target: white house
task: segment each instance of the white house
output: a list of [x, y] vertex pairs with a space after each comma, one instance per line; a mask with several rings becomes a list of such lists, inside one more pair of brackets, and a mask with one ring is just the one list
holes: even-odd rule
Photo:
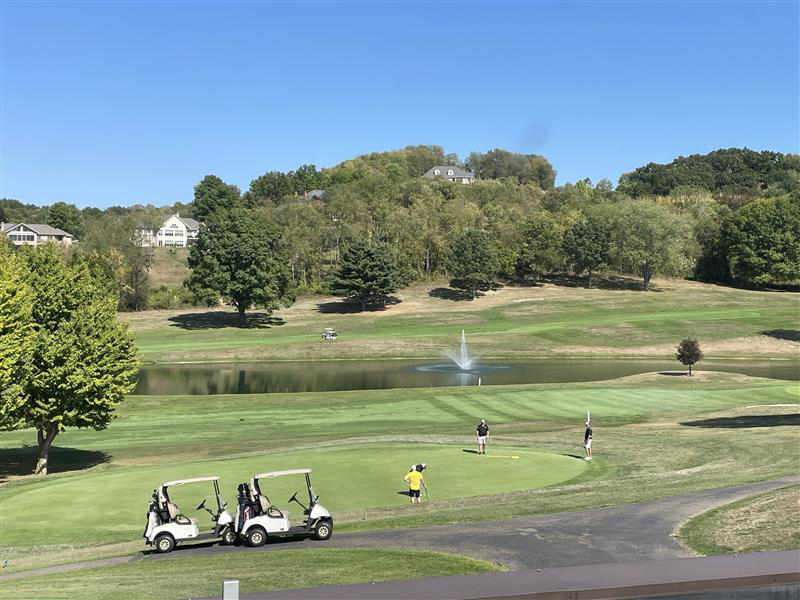
[[454, 182], [458, 182], [464, 184], [470, 184], [474, 182], [475, 178], [474, 174], [471, 172], [456, 166], [434, 166], [423, 175], [430, 178], [441, 177]]
[[27, 245], [35, 246], [47, 242], [53, 242], [58, 244], [67, 246], [76, 241], [73, 235], [65, 231], [46, 224], [32, 224], [24, 223], [12, 224], [0, 223], [0, 232], [8, 237], [14, 245], [18, 246]]
[[151, 229], [141, 229], [137, 230], [139, 245], [146, 247], [150, 246], [167, 247], [185, 247], [195, 243], [202, 223], [192, 218], [182, 217], [176, 213], [167, 218], [155, 232]]

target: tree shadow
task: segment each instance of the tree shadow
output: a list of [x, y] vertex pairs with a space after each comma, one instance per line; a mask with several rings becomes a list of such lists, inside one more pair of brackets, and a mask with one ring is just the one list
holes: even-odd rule
[[386, 299], [385, 305], [381, 304], [367, 304], [366, 308], [362, 308], [362, 302], [350, 299], [345, 299], [341, 301], [321, 303], [317, 304], [317, 311], [324, 314], [348, 314], [364, 312], [379, 312], [384, 310], [388, 307], [400, 303], [400, 299], [396, 297], [390, 296]]
[[762, 331], [761, 330], [760, 334], [781, 340], [786, 340], [796, 342], [800, 342], [800, 331], [796, 330], [778, 329]]
[[670, 376], [687, 376], [689, 375], [688, 371], [662, 371], [657, 373], [659, 374], [657, 375]]
[[[613, 291], [645, 291], [641, 280], [628, 277], [611, 275], [607, 276], [598, 276], [596, 275], [592, 277], [592, 288], [597, 289]], [[575, 288], [579, 287], [588, 288], [588, 276], [575, 276], [563, 274], [556, 274], [543, 277], [542, 280], [557, 286]], [[648, 291], [655, 292], [664, 292], [658, 286], [651, 282]]]
[[[111, 457], [107, 452], [84, 450], [65, 447], [51, 446], [48, 457], [48, 474], [87, 469], [111, 461]], [[18, 448], [0, 449], [0, 481], [4, 480], [11, 476], [32, 475], [39, 456], [38, 446], [29, 445]]]
[[[473, 296], [471, 292], [452, 288], [434, 288], [428, 292], [429, 296], [442, 299], [454, 301], [466, 301], [473, 300]], [[479, 290], [475, 296], [480, 297], [485, 294], [480, 291]]]
[[266, 313], [246, 313], [246, 323], [241, 324], [238, 312], [224, 311], [210, 311], [212, 312], [189, 313], [173, 316], [168, 319], [172, 326], [190, 330], [195, 330], [225, 328], [248, 328], [263, 329], [282, 325], [286, 322], [281, 318], [272, 316]]
[[788, 426], [800, 426], [800, 413], [795, 413], [791, 414], [767, 415], [752, 415], [706, 419], [694, 421], [682, 422], [680, 424], [685, 426], [709, 428], [742, 428], [765, 427]]

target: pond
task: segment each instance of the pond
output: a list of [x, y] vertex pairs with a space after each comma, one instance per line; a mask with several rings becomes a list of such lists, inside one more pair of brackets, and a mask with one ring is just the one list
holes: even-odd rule
[[[597, 381], [653, 371], [678, 371], [683, 367], [675, 361], [666, 360], [560, 359], [479, 360], [476, 368], [468, 372], [460, 372], [445, 359], [441, 361], [409, 360], [331, 361], [189, 364], [153, 365], [142, 368], [134, 394], [149, 395], [189, 395], [332, 391], [473, 385], [487, 385]], [[705, 360], [695, 370], [709, 370], [741, 373], [746, 375], [796, 381], [800, 380], [800, 364], [794, 361], [782, 360], [739, 361], [735, 360]]]

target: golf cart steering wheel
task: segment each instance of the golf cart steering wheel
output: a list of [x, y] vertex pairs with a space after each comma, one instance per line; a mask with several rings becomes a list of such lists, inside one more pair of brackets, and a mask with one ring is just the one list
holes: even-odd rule
[[205, 508], [206, 499], [204, 499], [201, 503], [201, 504], [197, 506], [196, 510], [198, 510], [198, 511]]
[[292, 501], [296, 501], [296, 497], [298, 492], [295, 492], [287, 502], [287, 503], [291, 503]]

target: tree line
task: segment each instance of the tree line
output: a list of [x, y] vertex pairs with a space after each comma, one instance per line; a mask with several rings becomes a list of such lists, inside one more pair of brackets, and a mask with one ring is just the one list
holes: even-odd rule
[[[374, 288], [378, 280], [395, 289], [412, 280], [445, 276], [473, 295], [496, 281], [536, 282], [549, 273], [587, 274], [587, 285], [598, 271], [611, 270], [639, 275], [646, 290], [653, 275], [688, 276], [706, 281], [756, 285], [793, 282], [800, 278], [797, 217], [800, 170], [797, 156], [732, 148], [678, 159], [667, 165], [651, 164], [622, 176], [616, 189], [608, 180], [554, 186], [555, 170], [543, 157], [498, 150], [472, 154], [463, 162], [437, 146], [411, 146], [397, 151], [365, 154], [325, 170], [307, 164], [285, 173], [273, 171], [255, 178], [245, 192], [211, 174], [196, 184], [192, 203], [164, 208], [142, 207], [79, 210], [84, 232], [79, 252], [112, 255], [110, 270], [118, 280], [122, 308], [137, 309], [148, 306], [147, 266], [140, 249], [130, 243], [132, 229], [145, 222], [158, 223], [169, 211], [192, 215], [207, 224], [190, 264], [194, 270], [183, 293], [197, 302], [209, 302], [215, 286], [203, 285], [197, 273], [206, 269], [206, 281], [216, 280], [200, 249], [217, 245], [227, 231], [252, 228], [271, 233], [258, 242], [281, 267], [275, 290], [259, 294], [281, 304], [296, 292], [334, 292], [361, 302], [382, 304], [388, 295], [352, 291], [359, 264], [371, 264], [364, 288]], [[459, 165], [473, 170], [479, 178], [469, 185], [420, 176], [434, 165]], [[0, 201], [6, 220], [19, 220], [20, 202]], [[66, 223], [60, 214], [79, 212], [58, 208], [52, 222]]]

